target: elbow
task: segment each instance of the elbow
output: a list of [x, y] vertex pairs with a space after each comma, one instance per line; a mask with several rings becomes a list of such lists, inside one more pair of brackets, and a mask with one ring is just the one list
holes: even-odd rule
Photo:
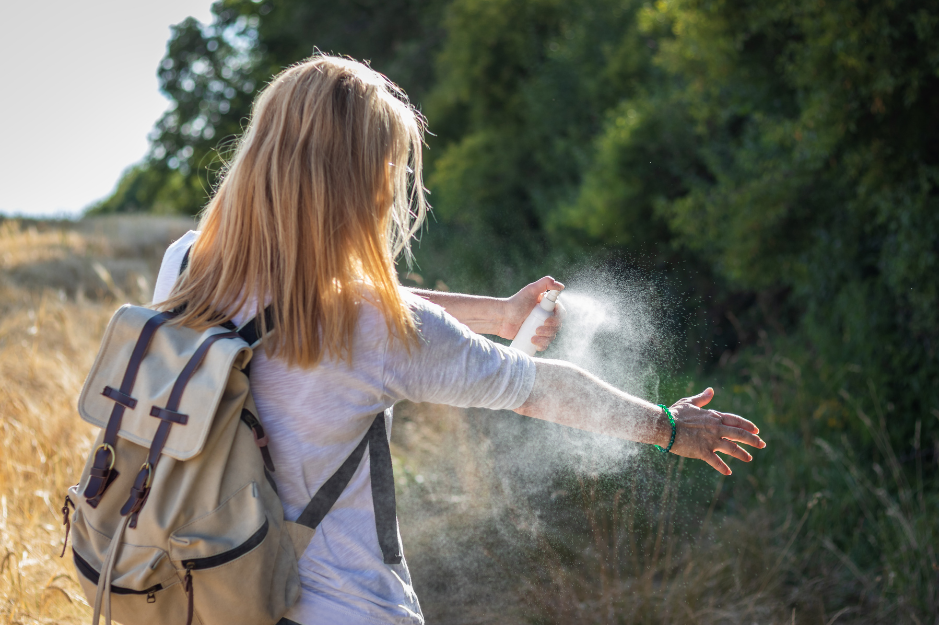
[[599, 381], [581, 368], [571, 363], [563, 361], [535, 358], [536, 368], [535, 379], [531, 393], [524, 403], [514, 410], [520, 415], [556, 422], [560, 422], [564, 413], [575, 407], [587, 405], [594, 397], [584, 395], [591, 383]]
[[529, 397], [522, 405], [512, 410], [523, 416], [537, 418], [538, 415], [536, 407]]

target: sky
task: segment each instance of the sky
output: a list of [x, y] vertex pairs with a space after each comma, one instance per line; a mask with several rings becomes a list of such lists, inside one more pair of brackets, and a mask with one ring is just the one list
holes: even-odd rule
[[0, 215], [79, 217], [82, 210], [112, 192], [125, 168], [143, 159], [148, 147], [147, 136], [169, 104], [159, 90], [156, 72], [171, 33], [170, 26], [192, 16], [204, 23], [211, 22], [211, 0], [12, 0], [4, 3], [0, 29], [0, 154]]

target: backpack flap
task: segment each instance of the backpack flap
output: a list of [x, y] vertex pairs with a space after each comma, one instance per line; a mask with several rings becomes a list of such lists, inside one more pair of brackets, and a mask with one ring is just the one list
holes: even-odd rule
[[[125, 407], [117, 436], [148, 448], [162, 420], [173, 420], [174, 426], [170, 428], [162, 453], [181, 461], [189, 460], [201, 452], [208, 436], [214, 414], [226, 389], [232, 368], [243, 369], [251, 359], [252, 351], [242, 339], [218, 326], [201, 332], [169, 323], [160, 326], [153, 334], [132, 384], [128, 384], [128, 369], [135, 348], [147, 322], [161, 313], [144, 307], [125, 305], [119, 309], [111, 319], [98, 354], [80, 395], [78, 409], [84, 420], [103, 429], [107, 426], [117, 402]], [[174, 389], [178, 406], [173, 409]], [[249, 386], [245, 383], [242, 390], [246, 394]], [[122, 393], [122, 384], [131, 391]]]

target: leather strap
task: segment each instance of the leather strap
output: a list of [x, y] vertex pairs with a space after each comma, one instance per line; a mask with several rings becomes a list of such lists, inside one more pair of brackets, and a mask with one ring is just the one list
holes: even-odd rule
[[136, 408], [137, 403], [136, 399], [110, 386], [106, 386], [101, 394], [132, 410]]
[[63, 514], [63, 524], [65, 527], [65, 536], [63, 544], [63, 548], [59, 558], [63, 558], [67, 547], [68, 538], [70, 530], [70, 517], [69, 519], [70, 511], [69, 506], [71, 506], [71, 510], [75, 510], [75, 505], [67, 494], [65, 497], [64, 504], [61, 510]]
[[191, 625], [194, 613], [194, 592], [192, 582], [191, 568], [187, 568], [185, 577], [184, 578], [184, 591], [187, 596], [187, 612], [186, 625]]
[[[268, 447], [269, 441], [258, 418], [246, 410], [242, 410], [242, 419], [251, 428], [256, 443], [260, 450], [266, 467], [271, 474], [275, 471], [274, 464]], [[256, 318], [252, 318], [239, 328], [230, 320], [219, 324], [230, 331], [236, 331], [249, 346], [253, 348], [260, 342], [260, 330]], [[270, 333], [274, 325], [273, 309], [269, 305], [264, 311], [266, 327]], [[192, 247], [189, 246], [185, 253], [179, 269], [180, 276], [188, 266]], [[250, 377], [250, 362], [244, 367], [243, 372], [246, 376]]]
[[182, 425], [186, 425], [188, 422], [188, 415], [155, 406], [151, 407], [150, 415], [161, 419], [165, 421], [168, 421]]
[[[91, 474], [84, 495], [92, 507], [97, 507], [105, 491], [113, 480], [113, 455], [126, 405], [124, 402], [116, 401], [104, 433], [103, 442], [96, 451]], [[157, 329], [176, 315], [171, 312], [161, 312], [147, 320], [136, 343], [124, 375], [121, 386], [117, 393], [136, 403], [131, 394], [142, 361]], [[105, 392], [105, 396], [115, 399]]]
[[241, 420], [251, 429], [254, 440], [262, 455], [263, 461], [267, 470], [271, 473], [275, 472], [274, 464], [268, 447], [269, 443], [269, 439], [262, 425], [257, 417], [247, 409], [243, 408], [241, 414]]
[[315, 530], [348, 485], [364, 457], [365, 447], [369, 449], [370, 475], [377, 534], [384, 562], [388, 564], [399, 564], [402, 559], [400, 544], [398, 540], [393, 472], [383, 412], [377, 414], [367, 433], [349, 456], [338, 469], [319, 489], [295, 522]]
[[164, 415], [172, 414], [188, 418], [178, 412], [184, 390], [203, 360], [212, 344], [219, 340], [241, 338], [236, 332], [226, 332], [212, 335], [205, 339], [190, 358], [174, 384], [165, 408], [152, 407], [150, 414], [159, 417], [161, 421], [152, 440], [147, 460], [140, 470], [131, 489], [131, 494], [120, 511], [123, 516], [132, 514], [130, 527], [135, 527], [137, 517], [146, 500], [156, 467], [173, 423], [186, 423], [172, 418], [164, 418]]

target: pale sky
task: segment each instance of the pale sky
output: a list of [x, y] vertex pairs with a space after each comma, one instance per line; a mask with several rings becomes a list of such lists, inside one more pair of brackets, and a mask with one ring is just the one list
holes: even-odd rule
[[169, 104], [159, 90], [156, 72], [170, 36], [170, 26], [192, 16], [205, 24], [211, 21], [209, 0], [9, 0], [4, 2], [0, 19], [0, 204], [0, 214], [38, 216], [77, 216], [84, 208], [111, 193], [124, 169], [142, 159], [148, 149], [147, 135]]

